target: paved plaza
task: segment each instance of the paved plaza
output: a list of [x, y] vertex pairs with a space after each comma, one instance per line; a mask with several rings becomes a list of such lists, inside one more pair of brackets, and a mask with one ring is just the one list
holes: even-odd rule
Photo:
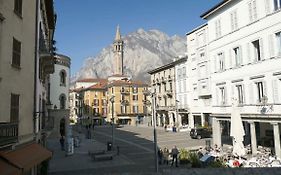
[[[116, 147], [113, 152], [114, 155], [113, 160], [99, 161], [93, 161], [88, 154], [88, 150], [107, 150], [107, 141], [111, 141], [112, 137], [112, 129], [110, 125], [108, 126], [99, 126], [92, 130], [92, 139], [85, 139], [85, 128], [78, 128], [74, 129], [73, 136], [80, 136], [81, 142], [80, 147], [75, 148], [73, 156], [65, 156], [65, 152], [60, 149], [58, 138], [54, 137], [49, 138], [47, 147], [53, 151], [53, 157], [50, 162], [49, 170], [49, 174], [54, 175], [72, 175], [77, 174], [81, 175], [100, 174], [155, 174], [153, 140], [153, 128], [140, 126], [136, 127], [130, 126], [119, 127], [114, 130], [114, 144], [119, 147], [119, 154], [118, 156]], [[279, 169], [270, 169], [270, 171], [262, 169], [239, 169], [235, 170], [231, 169], [193, 169], [182, 166], [178, 168], [167, 165], [159, 165], [159, 174], [215, 174], [219, 173], [228, 174], [269, 174], [278, 174]], [[176, 144], [178, 148], [197, 149], [200, 145], [204, 146], [206, 139], [198, 140], [190, 138], [188, 132], [179, 132], [175, 133], [171, 132], [166, 132], [161, 128], [157, 128], [158, 146], [162, 148], [166, 147], [170, 149]]]

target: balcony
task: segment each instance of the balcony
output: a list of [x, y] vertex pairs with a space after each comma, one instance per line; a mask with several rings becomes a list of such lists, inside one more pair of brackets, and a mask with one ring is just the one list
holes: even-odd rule
[[166, 93], [167, 97], [171, 98], [173, 95], [173, 91], [171, 90], [167, 90]]
[[126, 106], [128, 106], [129, 105], [129, 101], [127, 100], [120, 100], [121, 105]]
[[18, 123], [0, 123], [0, 147], [1, 147], [15, 143], [18, 141]]
[[40, 55], [40, 62], [41, 74], [43, 74], [43, 77], [48, 74], [50, 74], [54, 73], [54, 63], [55, 63], [53, 55], [49, 53], [43, 53], [41, 54]]
[[163, 84], [166, 84], [166, 78], [164, 77], [161, 78]]
[[129, 95], [130, 94], [129, 90], [125, 90], [124, 89], [120, 90], [120, 93], [125, 95]]

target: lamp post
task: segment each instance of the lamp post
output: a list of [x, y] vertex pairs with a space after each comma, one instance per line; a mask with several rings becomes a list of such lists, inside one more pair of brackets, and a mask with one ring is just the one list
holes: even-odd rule
[[115, 96], [114, 95], [109, 99], [111, 103], [112, 111], [111, 110], [112, 114], [112, 120], [111, 118], [112, 122], [112, 149], [114, 145], [114, 100]]
[[[152, 93], [148, 90], [145, 90], [144, 93], [144, 95], [149, 96], [147, 95], [151, 95], [152, 101], [152, 114], [153, 126], [154, 142], [155, 163], [155, 171], [158, 172], [158, 157], [157, 152], [158, 154], [157, 141], [156, 124], [156, 92]], [[150, 101], [147, 100], [146, 106], [147, 104], [147, 106], [151, 104]]]

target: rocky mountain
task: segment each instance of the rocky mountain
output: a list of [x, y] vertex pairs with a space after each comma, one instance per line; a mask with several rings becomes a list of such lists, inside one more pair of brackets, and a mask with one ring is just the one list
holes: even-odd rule
[[[173, 61], [175, 57], [180, 55], [184, 55], [186, 51], [186, 42], [184, 37], [180, 37], [176, 35], [171, 37], [164, 33], [158, 30], [152, 30], [146, 31], [142, 29], [138, 29], [137, 31], [122, 37], [124, 41], [124, 70], [125, 74], [130, 76], [134, 79], [149, 82], [150, 80], [149, 76], [148, 71]], [[114, 57], [112, 43], [111, 45], [101, 50], [101, 51], [98, 55], [94, 57], [90, 57], [85, 60], [83, 65], [81, 69], [77, 72], [73, 80], [84, 78], [105, 78], [113, 73], [113, 61]]]

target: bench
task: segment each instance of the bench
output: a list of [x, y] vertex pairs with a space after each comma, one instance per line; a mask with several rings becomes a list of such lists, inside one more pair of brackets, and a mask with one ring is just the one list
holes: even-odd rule
[[95, 151], [88, 151], [88, 154], [92, 157], [90, 158], [94, 159], [94, 156], [98, 155], [102, 155], [105, 154], [105, 150], [97, 150]]
[[97, 155], [93, 156], [93, 159], [97, 161], [106, 160], [112, 160], [113, 159], [113, 155], [111, 154], [99, 154], [101, 155]]

